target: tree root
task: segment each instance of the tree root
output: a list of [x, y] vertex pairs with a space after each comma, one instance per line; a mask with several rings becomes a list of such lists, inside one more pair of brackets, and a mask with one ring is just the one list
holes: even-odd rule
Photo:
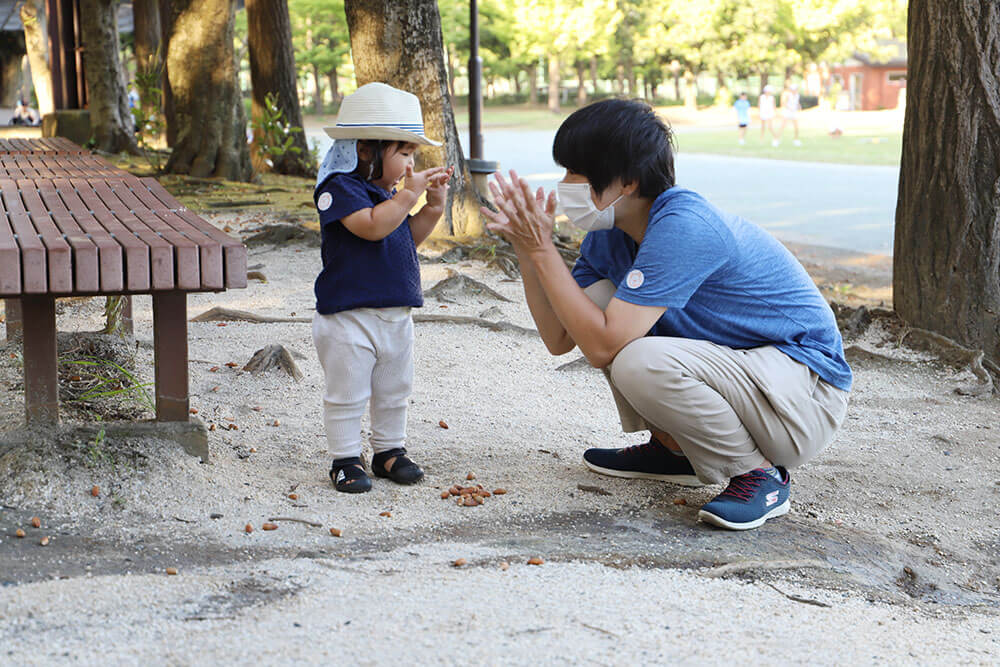
[[424, 296], [434, 298], [441, 302], [458, 303], [458, 297], [463, 296], [474, 298], [488, 297], [505, 302], [511, 303], [512, 301], [500, 294], [483, 283], [457, 272], [453, 272], [450, 276], [442, 280], [424, 292]]
[[472, 325], [488, 329], [497, 332], [507, 332], [537, 336], [539, 335], [537, 331], [533, 329], [524, 328], [505, 321], [492, 321], [474, 317], [426, 314], [414, 314], [412, 320], [416, 323], [438, 323]]
[[283, 369], [297, 381], [301, 380], [304, 376], [297, 366], [289, 351], [282, 345], [272, 344], [255, 352], [252, 357], [242, 369], [257, 374], [278, 366]]
[[209, 310], [190, 319], [194, 322], [233, 321], [243, 321], [253, 323], [305, 323], [312, 322], [312, 318], [300, 317], [275, 317], [257, 314], [245, 311], [220, 307], [214, 307]]
[[827, 563], [813, 559], [797, 559], [793, 560], [749, 560], [732, 562], [700, 572], [703, 576], [714, 578], [722, 578], [733, 575], [757, 571], [768, 571], [787, 570], [811, 568], [816, 569], [832, 569]]
[[995, 389], [994, 379], [984, 366], [985, 356], [983, 351], [967, 348], [952, 339], [928, 330], [917, 328], [908, 328], [900, 338], [900, 343], [912, 348], [937, 354], [942, 361], [954, 367], [967, 366], [980, 382], [976, 384], [960, 386], [954, 390], [957, 394], [976, 397], [992, 394]]
[[323, 524], [321, 523], [305, 519], [290, 517], [270, 517], [268, 520], [272, 522], [282, 521], [295, 522], [304, 524], [313, 527], [323, 528]]

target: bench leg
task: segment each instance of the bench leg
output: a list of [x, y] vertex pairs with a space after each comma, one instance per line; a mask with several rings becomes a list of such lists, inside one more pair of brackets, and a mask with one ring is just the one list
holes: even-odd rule
[[29, 424], [36, 423], [57, 423], [59, 418], [58, 413], [58, 368], [56, 335], [55, 302], [54, 297], [41, 296], [21, 297], [21, 306], [23, 321], [23, 348], [26, 420]]
[[156, 293], [152, 294], [155, 364], [156, 418], [160, 422], [175, 421], [188, 421], [189, 409], [187, 325], [186, 293], [177, 291]]
[[8, 342], [20, 336], [22, 329], [22, 321], [21, 304], [20, 299], [10, 298], [5, 299], [5, 310], [6, 338]]

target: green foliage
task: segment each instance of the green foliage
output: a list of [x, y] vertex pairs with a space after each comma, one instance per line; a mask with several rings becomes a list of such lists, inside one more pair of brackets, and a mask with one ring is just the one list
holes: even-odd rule
[[277, 105], [277, 96], [270, 92], [265, 95], [265, 105], [260, 118], [252, 122], [255, 144], [259, 153], [269, 166], [273, 167], [276, 162], [281, 160], [288, 154], [297, 155], [302, 152], [300, 148], [294, 145], [295, 135], [304, 132], [301, 127], [292, 126], [284, 120], [284, 113]]
[[160, 142], [165, 130], [165, 122], [162, 110], [162, 90], [158, 87], [162, 78], [163, 65], [158, 52], [156, 56], [151, 56], [149, 66], [138, 69], [135, 75], [134, 84], [140, 100], [132, 109], [137, 135], [137, 143], [156, 172], [161, 170], [161, 156], [155, 147]]
[[128, 398], [134, 400], [142, 406], [151, 411], [155, 411], [155, 403], [148, 389], [154, 383], [142, 383], [127, 369], [112, 361], [95, 357], [87, 357], [82, 359], [67, 360], [62, 363], [82, 368], [81, 376], [85, 374], [91, 381], [90, 386], [71, 401], [85, 404], [108, 398]]

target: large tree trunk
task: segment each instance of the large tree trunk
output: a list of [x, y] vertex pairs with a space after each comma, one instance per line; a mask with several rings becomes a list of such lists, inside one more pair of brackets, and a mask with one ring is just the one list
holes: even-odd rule
[[587, 93], [585, 85], [586, 67], [585, 63], [582, 61], [577, 61], [576, 67], [578, 82], [577, 103], [580, 107], [587, 103]]
[[529, 89], [529, 104], [533, 106], [538, 104], [538, 93], [537, 70], [538, 70], [537, 63], [533, 63], [527, 70], [527, 77]]
[[170, 85], [169, 66], [166, 56], [169, 49], [169, 44], [171, 25], [171, 19], [173, 12], [171, 0], [158, 0], [160, 26], [161, 30], [160, 49], [160, 56], [163, 68], [161, 79], [162, 85], [162, 111], [166, 124], [165, 136], [167, 146], [172, 147], [177, 143], [177, 129], [174, 117], [174, 103], [172, 90]]
[[97, 149], [113, 153], [125, 151], [135, 154], [139, 153], [134, 134], [134, 123], [129, 109], [123, 73], [119, 56], [120, 48], [117, 24], [117, 0], [80, 0], [81, 35], [85, 76], [87, 82], [91, 127]]
[[331, 96], [332, 103], [336, 104], [340, 101], [340, 97], [338, 79], [338, 74], [336, 68], [332, 71], [327, 73], [327, 78]]
[[312, 66], [312, 71], [315, 91], [314, 89], [313, 105], [314, 111], [317, 115], [323, 113], [323, 100], [322, 77], [319, 66], [315, 62]]
[[[282, 111], [284, 122], [295, 128], [303, 129], [303, 124], [296, 84], [296, 72], [287, 0], [246, 0], [248, 46], [252, 87], [252, 118], [259, 123], [266, 109], [265, 98], [267, 93], [275, 94], [277, 107]], [[306, 137], [304, 132], [293, 133], [293, 145], [298, 151], [288, 151], [280, 157], [272, 157], [272, 169], [277, 173], [301, 176], [315, 176], [316, 167], [309, 152]], [[256, 138], [252, 149], [257, 150]]]
[[39, 114], [43, 116], [54, 111], [52, 83], [48, 52], [48, 31], [44, 0], [28, 0], [21, 6], [20, 15], [24, 27], [26, 48], [31, 71], [31, 77], [38, 106]]
[[381, 81], [414, 94], [421, 100], [426, 136], [442, 141], [444, 146], [438, 148], [425, 146], [418, 154], [418, 169], [439, 165], [453, 165], [456, 169], [448, 195], [448, 205], [435, 233], [456, 236], [479, 236], [484, 233], [479, 208], [483, 200], [476, 192], [459, 141], [447, 85], [440, 18], [435, 0], [346, 0], [345, 5], [357, 81], [359, 85], [375, 81]]
[[894, 255], [894, 308], [909, 324], [941, 333], [969, 347], [982, 349], [993, 361], [1000, 361], [1000, 78], [1000, 6], [993, 0], [910, 0], [908, 24], [909, 66], [899, 197], [896, 215]]
[[548, 109], [553, 112], [558, 113], [560, 110], [560, 102], [559, 98], [561, 73], [559, 59], [559, 55], [550, 55], [548, 58]]
[[[162, 89], [162, 67], [163, 55], [161, 49], [161, 33], [160, 8], [157, 0], [133, 0], [134, 36], [134, 48], [136, 60], [136, 79], [148, 78], [148, 86], [139, 85], [140, 93], [144, 92], [142, 88], [154, 87]], [[147, 115], [153, 113], [155, 108], [160, 105], [160, 100], [150, 99], [149, 93], [141, 96], [140, 102]]]
[[167, 116], [169, 125], [176, 129], [176, 141], [165, 171], [203, 177], [211, 176], [243, 181], [250, 180], [253, 175], [246, 138], [246, 115], [237, 81], [233, 42], [235, 3], [231, 0], [171, 0], [171, 16], [160, 16], [168, 26], [167, 73], [173, 101], [172, 114]]

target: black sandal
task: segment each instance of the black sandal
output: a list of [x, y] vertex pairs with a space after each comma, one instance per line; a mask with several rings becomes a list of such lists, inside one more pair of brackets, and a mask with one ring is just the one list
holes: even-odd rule
[[371, 480], [366, 473], [360, 457], [351, 457], [349, 458], [337, 459], [333, 461], [329, 474], [332, 481], [337, 491], [348, 493], [361, 493], [369, 491], [372, 485]]
[[[412, 484], [422, 479], [424, 475], [423, 470], [406, 456], [406, 451], [403, 447], [375, 454], [372, 460], [372, 470], [376, 477], [388, 478], [399, 484]], [[388, 460], [396, 458], [390, 470], [385, 467]]]

